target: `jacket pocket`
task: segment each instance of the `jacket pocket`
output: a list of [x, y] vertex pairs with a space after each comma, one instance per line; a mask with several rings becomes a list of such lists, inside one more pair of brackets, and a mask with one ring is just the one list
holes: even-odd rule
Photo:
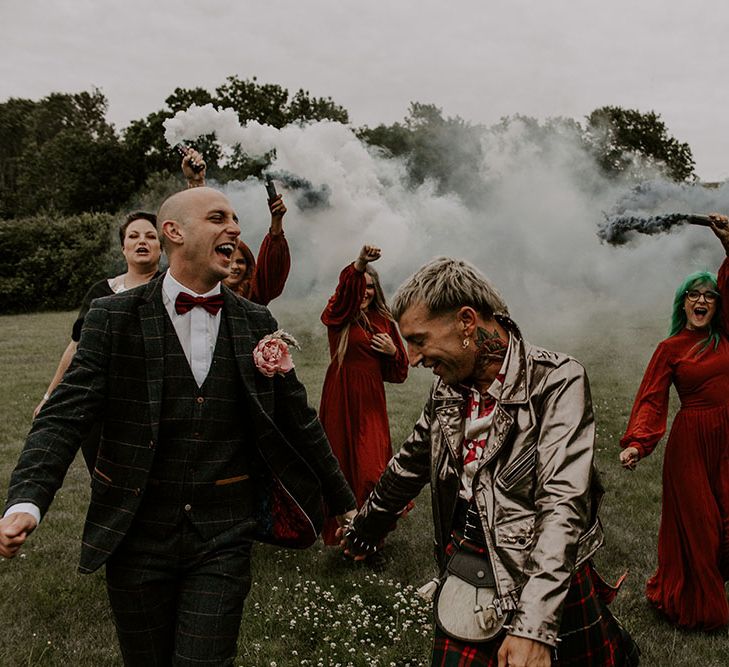
[[531, 515], [526, 517], [506, 522], [494, 526], [496, 546], [522, 550], [531, 547], [533, 541], [535, 516]]
[[511, 463], [502, 470], [497, 476], [497, 482], [503, 489], [509, 489], [521, 479], [532, 471], [536, 465], [536, 455], [537, 451], [536, 444], [521, 454]]

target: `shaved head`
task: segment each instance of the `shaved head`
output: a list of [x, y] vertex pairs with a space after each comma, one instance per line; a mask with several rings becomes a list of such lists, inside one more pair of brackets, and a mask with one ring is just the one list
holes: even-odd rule
[[240, 231], [237, 214], [224, 193], [210, 187], [196, 187], [176, 193], [165, 200], [159, 208], [158, 223], [161, 237], [168, 257], [170, 270], [177, 280], [197, 294], [204, 294], [216, 284], [229, 276], [232, 255], [238, 242]]
[[174, 244], [167, 242], [165, 231], [165, 223], [173, 222], [181, 228], [187, 227], [197, 212], [205, 208], [211, 199], [223, 200], [229, 205], [227, 197], [221, 192], [215, 189], [207, 187], [195, 187], [178, 192], [170, 196], [161, 204], [157, 216], [157, 228], [161, 243], [168, 255], [175, 251]]
[[187, 189], [176, 193], [167, 198], [160, 207], [158, 212], [157, 219], [161, 235], [161, 226], [165, 220], [173, 220], [182, 224], [187, 224], [189, 208], [203, 199], [212, 192], [218, 193], [218, 191], [208, 187], [198, 187]]

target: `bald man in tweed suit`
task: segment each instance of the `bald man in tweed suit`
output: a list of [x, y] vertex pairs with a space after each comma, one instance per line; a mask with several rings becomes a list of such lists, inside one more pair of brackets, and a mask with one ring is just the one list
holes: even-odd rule
[[103, 431], [92, 481], [92, 495], [84, 529], [79, 570], [89, 574], [105, 564], [108, 592], [125, 665], [233, 665], [244, 600], [250, 588], [250, 550], [254, 540], [302, 548], [314, 542], [323, 522], [324, 506], [343, 523], [354, 514], [355, 501], [294, 371], [269, 377], [256, 368], [251, 352], [259, 341], [278, 327], [268, 310], [238, 297], [219, 283], [227, 276], [239, 229], [236, 213], [224, 194], [209, 188], [195, 188], [172, 196], [159, 208], [158, 223], [169, 259], [170, 270], [147, 285], [92, 302], [72, 366], [35, 421], [10, 482], [4, 518], [0, 520], [0, 556], [13, 557], [46, 513], [75, 455], [88, 423], [101, 419]]

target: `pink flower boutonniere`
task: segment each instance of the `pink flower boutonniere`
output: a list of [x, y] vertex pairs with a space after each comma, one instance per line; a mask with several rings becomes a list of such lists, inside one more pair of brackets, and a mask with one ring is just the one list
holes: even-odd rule
[[300, 348], [295, 338], [280, 328], [271, 334], [267, 335], [260, 340], [253, 351], [254, 362], [259, 371], [268, 377], [272, 377], [276, 374], [284, 375], [294, 368], [289, 348]]

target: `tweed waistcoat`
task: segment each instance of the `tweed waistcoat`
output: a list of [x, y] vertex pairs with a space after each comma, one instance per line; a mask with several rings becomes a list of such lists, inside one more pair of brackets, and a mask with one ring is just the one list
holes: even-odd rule
[[241, 394], [243, 390], [225, 317], [222, 317], [211, 367], [202, 387], [198, 387], [170, 319], [165, 317], [165, 350], [163, 388], [158, 442], [147, 488], [135, 521], [154, 525], [158, 531], [175, 530], [181, 521], [189, 520], [206, 540], [252, 516], [251, 448], [254, 436]]

